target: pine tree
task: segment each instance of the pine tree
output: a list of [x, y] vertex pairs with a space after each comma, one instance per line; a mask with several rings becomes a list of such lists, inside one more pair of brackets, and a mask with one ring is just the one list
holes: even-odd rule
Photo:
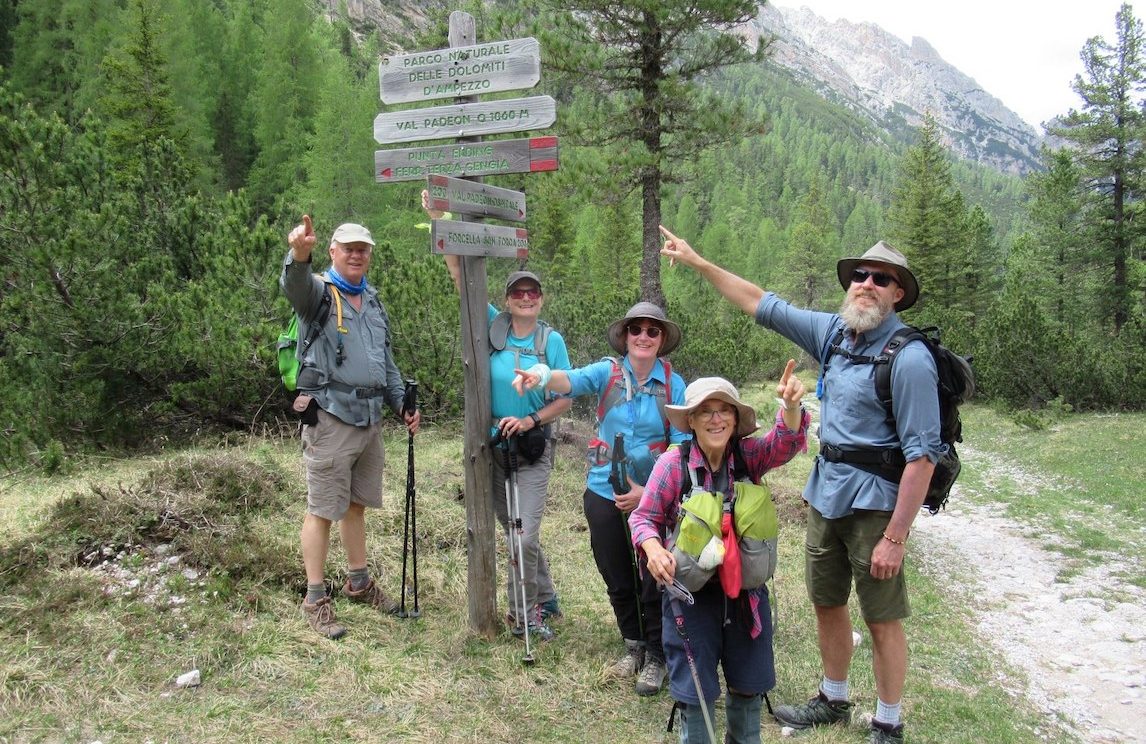
[[1088, 220], [1094, 228], [1091, 238], [1101, 250], [1101, 262], [1108, 273], [1109, 285], [1104, 292], [1103, 317], [1108, 319], [1116, 334], [1129, 319], [1132, 308], [1132, 286], [1135, 282], [1129, 262], [1141, 266], [1143, 230], [1131, 217], [1139, 210], [1144, 190], [1143, 176], [1146, 159], [1143, 142], [1146, 119], [1141, 92], [1146, 86], [1146, 56], [1142, 22], [1135, 17], [1130, 4], [1123, 4], [1115, 17], [1117, 41], [1112, 45], [1099, 37], [1088, 39], [1081, 53], [1086, 75], [1077, 75], [1072, 86], [1083, 102], [1082, 109], [1070, 111], [1050, 132], [1071, 142], [1075, 147], [1075, 158], [1089, 187], [1097, 198], [1093, 215]]
[[575, 133], [577, 140], [593, 145], [620, 145], [612, 159], [612, 179], [624, 191], [640, 187], [642, 223], [641, 297], [663, 305], [665, 300], [660, 278], [661, 188], [679, 175], [674, 166], [691, 161], [704, 149], [736, 140], [755, 127], [742, 104], [724, 99], [698, 85], [696, 80], [727, 66], [753, 59], [740, 36], [717, 32], [752, 19], [758, 11], [754, 0], [651, 0], [622, 4], [607, 0], [538, 0], [555, 20], [550, 30], [542, 31], [547, 67], [573, 77], [585, 89], [590, 101]]

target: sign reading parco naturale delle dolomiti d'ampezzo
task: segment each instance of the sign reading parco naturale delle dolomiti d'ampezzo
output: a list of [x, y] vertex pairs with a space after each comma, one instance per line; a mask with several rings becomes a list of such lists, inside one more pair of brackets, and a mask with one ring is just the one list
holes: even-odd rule
[[381, 101], [389, 104], [478, 95], [533, 87], [540, 80], [540, 46], [535, 38], [524, 38], [463, 47], [384, 57], [379, 66]]

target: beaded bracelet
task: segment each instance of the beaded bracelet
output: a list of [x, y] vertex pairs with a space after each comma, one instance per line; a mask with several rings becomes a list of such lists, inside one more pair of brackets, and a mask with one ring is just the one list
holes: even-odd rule
[[907, 539], [906, 535], [903, 540], [897, 540], [891, 537], [885, 532], [884, 532], [882, 536], [885, 539], [894, 544], [902, 546], [906, 544]]

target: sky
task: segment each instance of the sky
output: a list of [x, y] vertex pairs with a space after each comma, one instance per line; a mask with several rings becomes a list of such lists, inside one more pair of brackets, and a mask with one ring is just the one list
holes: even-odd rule
[[[1076, 75], [1084, 72], [1079, 54], [1088, 39], [1098, 35], [1110, 43], [1116, 42], [1115, 17], [1123, 0], [1083, 0], [1052, 2], [1045, 0], [963, 0], [953, 3], [924, 0], [769, 0], [779, 7], [795, 8], [806, 7], [827, 20], [871, 21], [910, 44], [912, 36], [923, 37], [942, 58], [973, 79], [1041, 133], [1041, 123], [1080, 106], [1081, 102], [1070, 86]], [[1142, 11], [1131, 3], [1136, 18], [1142, 19]]]

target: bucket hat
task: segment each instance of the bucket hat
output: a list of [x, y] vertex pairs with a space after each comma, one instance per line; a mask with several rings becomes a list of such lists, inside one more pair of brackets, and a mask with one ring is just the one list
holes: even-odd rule
[[639, 302], [630, 308], [624, 317], [608, 326], [607, 339], [611, 347], [618, 353], [623, 355], [627, 353], [626, 334], [626, 328], [630, 321], [642, 318], [655, 321], [661, 325], [664, 330], [664, 339], [657, 354], [663, 356], [667, 355], [677, 347], [681, 340], [681, 331], [679, 326], [668, 318], [660, 307], [650, 302]]
[[370, 232], [367, 228], [359, 224], [353, 223], [343, 223], [336, 228], [332, 237], [333, 241], [343, 245], [352, 243], [361, 242], [374, 246], [375, 244]]
[[738, 424], [736, 434], [741, 437], [749, 435], [756, 430], [758, 426], [754, 409], [741, 401], [736, 387], [726, 380], [718, 377], [697, 378], [685, 388], [685, 405], [664, 405], [665, 413], [672, 425], [682, 432], [691, 432], [692, 428], [688, 420], [689, 415], [707, 400], [719, 400], [735, 406], [738, 412]]
[[861, 256], [840, 259], [837, 264], [837, 273], [841, 286], [846, 290], [851, 286], [851, 274], [857, 266], [866, 263], [876, 263], [893, 267], [898, 278], [897, 282], [904, 292], [903, 298], [893, 307], [898, 312], [908, 309], [915, 304], [919, 294], [918, 280], [908, 267], [905, 256], [885, 241], [879, 241]]

